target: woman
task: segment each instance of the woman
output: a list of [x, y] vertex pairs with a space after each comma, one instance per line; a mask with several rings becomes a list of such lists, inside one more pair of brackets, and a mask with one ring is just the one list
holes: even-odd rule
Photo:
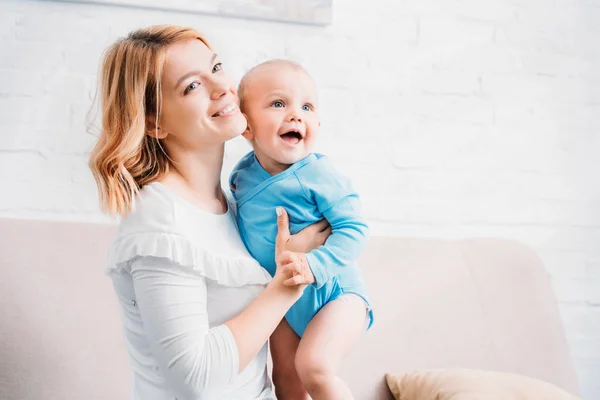
[[291, 305], [299, 298], [304, 287], [288, 287], [283, 284], [298, 261], [290, 251], [306, 252], [323, 243], [330, 231], [325, 220], [290, 238], [285, 211], [278, 209], [277, 272], [273, 279], [249, 256], [240, 239], [232, 209], [221, 189], [220, 179], [225, 142], [246, 130], [246, 120], [239, 110], [235, 85], [223, 70], [221, 63], [201, 35], [192, 29], [170, 26], [157, 26], [136, 31], [110, 47], [104, 57], [101, 78], [102, 134], [91, 155], [90, 165], [99, 188], [103, 210], [123, 217], [117, 236], [110, 249], [107, 269], [122, 307], [126, 341], [134, 373], [132, 399], [274, 399], [266, 370], [267, 340]]

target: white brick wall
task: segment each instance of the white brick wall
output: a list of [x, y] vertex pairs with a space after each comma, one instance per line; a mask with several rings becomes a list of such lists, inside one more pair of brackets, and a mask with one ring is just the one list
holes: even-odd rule
[[[380, 235], [447, 237], [496, 236], [518, 239], [532, 246], [544, 261], [555, 287], [584, 395], [586, 400], [600, 399], [600, 187], [597, 176], [600, 165], [600, 0], [407, 0], [335, 1], [333, 25], [318, 27], [250, 21], [180, 13], [27, 0], [0, 0], [0, 182], [5, 189], [0, 197], [0, 216], [105, 221], [98, 211], [94, 182], [86, 166], [86, 155], [95, 139], [85, 131], [84, 120], [94, 92], [95, 75], [101, 52], [110, 41], [132, 29], [149, 24], [172, 23], [194, 26], [205, 32], [235, 78], [258, 61], [274, 57], [290, 57], [305, 64], [320, 84], [323, 107], [323, 135], [319, 150], [331, 155], [361, 190], [373, 232]], [[241, 138], [228, 145], [225, 174], [248, 148]]]

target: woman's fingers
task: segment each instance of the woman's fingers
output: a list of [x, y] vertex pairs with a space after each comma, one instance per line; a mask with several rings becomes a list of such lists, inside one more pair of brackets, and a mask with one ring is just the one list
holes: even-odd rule
[[276, 262], [277, 266], [283, 266], [293, 261], [295, 257], [293, 253], [288, 251], [283, 251], [279, 253], [278, 253], [276, 257]]
[[324, 219], [314, 224], [314, 227], [320, 232], [330, 227], [330, 225], [327, 219]]
[[286, 264], [282, 267], [284, 272], [289, 273], [292, 275], [301, 274], [302, 270], [300, 261], [293, 261]]
[[320, 245], [324, 245], [326, 241], [332, 233], [332, 230], [331, 226], [328, 226], [328, 227], [319, 233], [319, 243]]
[[307, 284], [306, 278], [302, 272], [302, 265], [301, 261], [292, 261], [282, 266], [282, 271], [284, 275], [289, 277], [283, 283], [287, 286], [294, 286], [296, 285]]
[[329, 222], [325, 219], [323, 219], [305, 228], [305, 230], [311, 234], [312, 235], [317, 235], [322, 232], [330, 228], [330, 226]]
[[289, 224], [289, 220], [287, 212], [281, 207], [276, 207], [277, 219], [277, 224], [278, 232], [276, 238], [276, 247], [275, 245], [276, 255], [277, 255], [285, 251], [286, 245], [290, 238]]
[[300, 285], [304, 283], [304, 277], [301, 275], [296, 275], [284, 281], [283, 284], [286, 286], [295, 286]]
[[325, 219], [324, 219], [306, 227], [294, 235], [289, 236], [289, 240], [286, 244], [286, 250], [288, 250], [300, 253], [307, 253], [315, 249], [324, 244], [327, 239], [331, 234], [332, 231], [329, 222]]

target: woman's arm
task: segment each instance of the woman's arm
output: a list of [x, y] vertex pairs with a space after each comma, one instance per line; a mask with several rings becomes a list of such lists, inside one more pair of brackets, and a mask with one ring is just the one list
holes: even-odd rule
[[238, 351], [232, 334], [225, 325], [209, 328], [207, 309], [207, 291], [205, 279], [167, 258], [143, 257], [132, 262], [131, 271], [138, 309], [152, 351], [165, 375], [170, 388], [176, 391], [178, 396], [186, 399], [199, 398], [212, 398], [211, 393], [217, 393], [219, 389], [231, 383], [238, 373]]

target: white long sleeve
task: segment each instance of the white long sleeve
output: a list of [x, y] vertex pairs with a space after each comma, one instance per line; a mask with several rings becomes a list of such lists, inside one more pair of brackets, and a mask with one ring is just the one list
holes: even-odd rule
[[216, 215], [202, 210], [182, 199], [157, 181], [143, 187], [136, 201], [136, 208], [123, 219], [116, 236], [109, 249], [106, 271], [111, 278], [122, 313], [125, 343], [132, 368], [132, 388], [130, 400], [261, 400], [274, 399], [267, 368], [268, 349], [266, 343], [256, 356], [243, 370], [239, 372], [239, 356], [236, 342], [226, 323], [248, 307], [260, 295], [271, 277], [249, 254], [240, 238], [231, 206], [226, 214]]
[[207, 292], [206, 279], [167, 258], [141, 257], [131, 262], [131, 274], [139, 313], [152, 351], [165, 375], [167, 386], [178, 395], [178, 399], [207, 399], [216, 398], [210, 393], [216, 393], [233, 382], [238, 373], [239, 359], [236, 343], [230, 330], [225, 324], [210, 328], [207, 311]]

